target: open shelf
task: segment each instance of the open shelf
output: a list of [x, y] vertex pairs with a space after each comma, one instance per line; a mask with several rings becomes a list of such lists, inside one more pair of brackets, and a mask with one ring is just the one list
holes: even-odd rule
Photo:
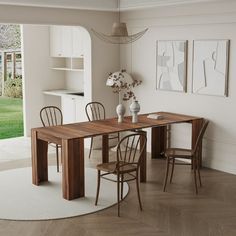
[[61, 67], [55, 67], [50, 69], [57, 70], [70, 71], [84, 71], [84, 69], [76, 69], [63, 67], [59, 68]]
[[84, 67], [83, 58], [54, 58], [56, 57], [52, 58], [52, 66], [51, 68], [55, 70], [70, 71], [76, 71], [80, 72], [84, 71]]

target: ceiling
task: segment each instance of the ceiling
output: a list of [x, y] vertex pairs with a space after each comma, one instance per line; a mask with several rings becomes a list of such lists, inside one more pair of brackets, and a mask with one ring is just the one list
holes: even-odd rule
[[[97, 10], [116, 11], [118, 8], [118, 0], [10, 0], [12, 1], [6, 0], [0, 0], [0, 4], [8, 5], [27, 6], [50, 7], [66, 8], [73, 9], [88, 9]], [[162, 6], [171, 5], [176, 5], [188, 3], [205, 2], [224, 2], [229, 0], [120, 0], [120, 6], [121, 10], [125, 10], [145, 8]]]

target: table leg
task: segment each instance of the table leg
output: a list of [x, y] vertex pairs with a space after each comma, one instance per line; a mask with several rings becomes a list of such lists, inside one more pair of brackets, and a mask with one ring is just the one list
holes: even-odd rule
[[[147, 169], [146, 164], [146, 153], [147, 155], [146, 143], [144, 149], [141, 159], [142, 160], [140, 166], [140, 182], [146, 182], [146, 167]], [[141, 135], [140, 144], [140, 146], [142, 146], [145, 140]], [[146, 132], [144, 131], [141, 132], [145, 134], [146, 137]]]
[[85, 176], [84, 157], [84, 139], [82, 138], [78, 138], [76, 139], [62, 140], [62, 184], [63, 198], [70, 200], [81, 197], [84, 197], [85, 191], [85, 181], [84, 174]]
[[109, 162], [109, 146], [108, 135], [103, 135], [102, 138], [102, 162], [105, 163]]
[[37, 138], [37, 131], [33, 130], [32, 130], [31, 135], [31, 141], [32, 149], [31, 147], [32, 155], [32, 183], [35, 185], [39, 185], [39, 183], [44, 181], [48, 181], [48, 161], [47, 157], [48, 149], [48, 142], [41, 140]]
[[[192, 149], [195, 146], [197, 139], [198, 136], [204, 120], [202, 119], [198, 119], [194, 120], [190, 123], [192, 123]], [[202, 166], [202, 142], [200, 145], [198, 156], [199, 155], [200, 162], [200, 166]]]
[[164, 126], [160, 127], [154, 127], [152, 128], [151, 143], [151, 158], [163, 158], [163, 152], [165, 151], [166, 145], [166, 140], [167, 128]]

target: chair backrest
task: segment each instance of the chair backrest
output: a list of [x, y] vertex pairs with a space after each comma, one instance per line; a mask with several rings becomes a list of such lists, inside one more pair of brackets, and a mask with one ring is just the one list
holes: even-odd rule
[[63, 116], [61, 111], [58, 107], [54, 106], [45, 106], [47, 107], [43, 107], [40, 112], [40, 118], [42, 123], [44, 127], [48, 126], [52, 126], [61, 125], [63, 124]]
[[[128, 135], [122, 138], [118, 144], [117, 149], [117, 162], [124, 162], [126, 163], [137, 164], [139, 168], [140, 165], [141, 159], [143, 153], [146, 149], [145, 148], [147, 140], [146, 136], [146, 132], [142, 131], [132, 134]], [[125, 148], [125, 150], [121, 150]]]
[[206, 130], [209, 123], [209, 121], [205, 119], [204, 120], [202, 126], [199, 132], [199, 134], [196, 141], [195, 145], [193, 149], [193, 154], [197, 154], [196, 153], [200, 147], [200, 146], [202, 142], [202, 140]]
[[86, 115], [89, 121], [100, 120], [106, 119], [105, 118], [105, 108], [102, 103], [98, 102], [91, 102], [87, 104], [85, 108]]

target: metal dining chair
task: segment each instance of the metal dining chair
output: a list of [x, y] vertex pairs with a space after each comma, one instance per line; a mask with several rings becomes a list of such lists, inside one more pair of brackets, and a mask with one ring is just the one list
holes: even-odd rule
[[[63, 116], [61, 111], [58, 107], [54, 106], [45, 106], [47, 107], [43, 107], [40, 112], [40, 118], [42, 123], [44, 127], [51, 126], [62, 125], [63, 123]], [[50, 143], [48, 143], [52, 146], [56, 148], [56, 154], [57, 168], [57, 172], [59, 172], [59, 148], [61, 148], [61, 145]]]
[[[89, 121], [93, 121], [106, 119], [106, 117], [105, 108], [103, 104], [99, 102], [89, 102], [85, 107], [85, 109], [86, 115]], [[120, 139], [120, 134], [118, 133], [114, 133], [116, 134], [110, 134], [108, 138], [109, 140], [116, 139], [119, 141]], [[91, 138], [89, 154], [89, 158], [90, 158], [93, 146], [93, 142], [94, 140], [92, 136]]]
[[[164, 154], [166, 158], [166, 172], [163, 187], [163, 191], [166, 191], [167, 179], [168, 181], [169, 173], [169, 166], [171, 163], [172, 167], [170, 178], [170, 183], [172, 182], [174, 170], [174, 166], [177, 165], [191, 165], [193, 169], [194, 174], [195, 190], [196, 194], [198, 194], [197, 177], [197, 172], [200, 186], [202, 186], [200, 171], [200, 164], [201, 162], [199, 152], [200, 154], [201, 148], [202, 140], [206, 130], [209, 123], [209, 121], [208, 120], [204, 120], [198, 136], [196, 142], [195, 146], [191, 149], [175, 148], [167, 148], [164, 153]], [[176, 162], [176, 158], [177, 160], [179, 158], [184, 159], [188, 159], [192, 162], [189, 164], [190, 163], [180, 162]]]
[[[96, 166], [98, 172], [97, 181], [97, 191], [96, 196], [95, 205], [97, 205], [99, 196], [101, 177], [107, 180], [114, 181], [114, 179], [107, 177], [110, 175], [116, 175], [117, 177], [115, 182], [117, 182], [117, 196], [118, 212], [118, 216], [120, 216], [120, 201], [123, 200], [123, 183], [129, 181], [135, 180], [136, 184], [137, 192], [140, 209], [142, 211], [142, 205], [140, 196], [139, 185], [139, 177], [140, 165], [142, 161], [143, 153], [146, 149], [146, 144], [147, 140], [146, 136], [146, 132], [142, 131], [132, 134], [128, 135], [122, 138], [118, 144], [117, 149], [116, 156], [117, 160], [111, 162], [99, 164]], [[122, 151], [122, 146], [126, 147], [125, 151]]]

